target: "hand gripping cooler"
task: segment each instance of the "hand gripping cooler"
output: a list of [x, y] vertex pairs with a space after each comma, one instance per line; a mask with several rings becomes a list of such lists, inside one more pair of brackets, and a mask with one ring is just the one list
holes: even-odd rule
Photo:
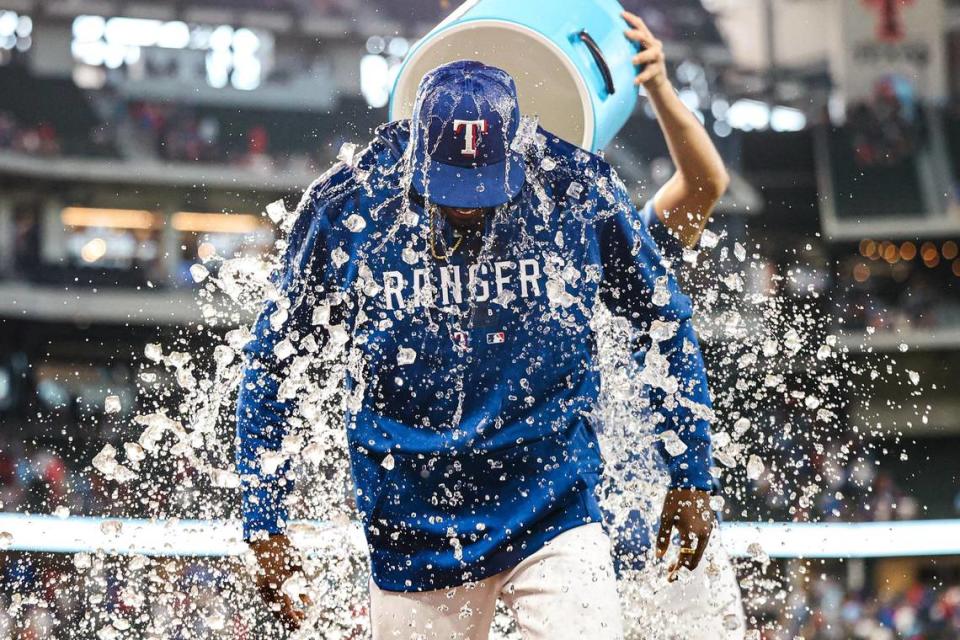
[[621, 16], [622, 6], [615, 0], [470, 0], [462, 5], [414, 46], [401, 67], [391, 96], [390, 119], [410, 118], [418, 85], [425, 74], [440, 65], [457, 60], [473, 59], [504, 69], [516, 79], [522, 115], [537, 115], [545, 129], [590, 151], [600, 150], [610, 142], [630, 117], [639, 96], [634, 84], [635, 68], [631, 60], [638, 50], [624, 35], [627, 25]]

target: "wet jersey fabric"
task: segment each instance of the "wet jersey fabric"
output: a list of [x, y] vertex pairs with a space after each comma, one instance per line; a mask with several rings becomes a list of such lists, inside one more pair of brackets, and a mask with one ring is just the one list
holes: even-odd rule
[[487, 216], [478, 254], [454, 250], [453, 229], [412, 196], [405, 171], [408, 122], [386, 124], [353, 166], [337, 165], [306, 192], [289, 237], [284, 265], [275, 278], [277, 294], [257, 320], [237, 404], [238, 466], [243, 482], [244, 537], [283, 531], [288, 517], [286, 501], [295, 481], [285, 446], [294, 427], [313, 417], [305, 372], [313, 360], [343, 356], [348, 363], [346, 428], [358, 507], [370, 549], [373, 580], [382, 590], [427, 591], [479, 580], [514, 566], [562, 532], [602, 518], [595, 492], [603, 464], [591, 417], [600, 377], [593, 363], [592, 312], [598, 300], [633, 323], [659, 431], [673, 430], [686, 447], [667, 459], [673, 486], [710, 489], [710, 398], [698, 343], [690, 321], [691, 302], [679, 289], [618, 178], [603, 160], [540, 130], [540, 142], [526, 148], [527, 180], [517, 197]]

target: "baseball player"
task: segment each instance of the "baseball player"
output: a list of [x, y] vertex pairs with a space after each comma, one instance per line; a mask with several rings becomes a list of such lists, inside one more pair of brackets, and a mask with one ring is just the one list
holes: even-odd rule
[[[644, 351], [643, 374], [654, 400], [657, 428], [683, 444], [666, 457], [672, 483], [663, 507], [661, 537], [666, 547], [671, 530], [679, 533], [679, 566], [695, 568], [714, 526], [708, 503], [710, 487], [709, 396], [688, 300], [678, 288], [617, 177], [604, 161], [540, 130], [533, 135], [521, 123], [513, 81], [505, 72], [473, 62], [459, 62], [436, 69], [422, 81], [411, 121], [387, 124], [354, 164], [339, 165], [312, 186], [302, 201], [276, 285], [281, 297], [269, 303], [256, 324], [238, 404], [238, 465], [244, 480], [244, 531], [264, 570], [259, 586], [288, 625], [297, 626], [305, 614], [279, 588], [296, 569], [285, 535], [287, 498], [294, 485], [288, 462], [273, 465], [297, 408], [302, 363], [319, 349], [344, 350], [351, 364], [346, 386], [354, 398], [346, 419], [356, 496], [371, 554], [371, 617], [374, 637], [485, 638], [498, 597], [507, 602], [526, 638], [622, 637], [622, 625], [608, 543], [594, 491], [602, 463], [589, 413], [598, 391], [598, 372], [593, 365], [590, 320], [597, 299], [635, 324]], [[723, 188], [724, 172], [689, 175], [678, 162], [678, 173], [650, 205], [658, 213], [693, 212], [682, 227], [702, 224]], [[670, 85], [650, 71], [663, 56], [658, 47], [648, 47], [636, 61], [648, 65], [639, 77], [659, 109], [677, 115]]]

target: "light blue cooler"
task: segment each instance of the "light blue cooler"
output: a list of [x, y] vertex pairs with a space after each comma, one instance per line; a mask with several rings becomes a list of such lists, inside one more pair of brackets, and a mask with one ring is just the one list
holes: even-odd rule
[[407, 57], [398, 75], [391, 98], [390, 115], [392, 120], [410, 118], [417, 88], [423, 76], [433, 68], [454, 60], [473, 59], [504, 69], [513, 76], [517, 84], [522, 115], [539, 115], [541, 127], [592, 152], [604, 148], [628, 120], [637, 102], [638, 92], [633, 83], [636, 71], [631, 60], [638, 50], [624, 35], [627, 26], [621, 15], [622, 8], [617, 0], [471, 0], [466, 2], [416, 44]]

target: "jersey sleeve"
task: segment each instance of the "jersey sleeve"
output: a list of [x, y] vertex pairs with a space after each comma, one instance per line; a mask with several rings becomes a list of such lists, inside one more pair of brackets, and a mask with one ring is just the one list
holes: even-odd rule
[[712, 490], [713, 484], [711, 474], [710, 421], [713, 415], [705, 368], [698, 340], [691, 321], [693, 303], [682, 291], [645, 226], [641, 215], [631, 203], [625, 189], [620, 188], [609, 212], [598, 220], [603, 274], [601, 298], [612, 311], [627, 318], [643, 337], [635, 354], [641, 369], [642, 382], [650, 389], [651, 406], [657, 432], [663, 436], [658, 444], [670, 470], [672, 487]]
[[253, 338], [245, 347], [246, 362], [238, 395], [236, 418], [238, 442], [236, 464], [241, 478], [243, 534], [245, 540], [281, 532], [287, 520], [286, 500], [294, 488], [294, 479], [290, 471], [289, 452], [284, 452], [283, 442], [290, 429], [290, 423], [295, 411], [295, 393], [289, 392], [291, 378], [320, 346], [325, 332], [317, 330], [312, 321], [313, 310], [324, 290], [324, 275], [332, 209], [339, 201], [325, 199], [323, 185], [314, 185], [306, 194], [298, 207], [282, 261], [272, 279], [274, 293], [261, 311], [253, 327]]
[[639, 215], [651, 238], [662, 255], [672, 261], [677, 261], [682, 258], [684, 246], [681, 242], [660, 219], [655, 210], [652, 198], [642, 208]]

